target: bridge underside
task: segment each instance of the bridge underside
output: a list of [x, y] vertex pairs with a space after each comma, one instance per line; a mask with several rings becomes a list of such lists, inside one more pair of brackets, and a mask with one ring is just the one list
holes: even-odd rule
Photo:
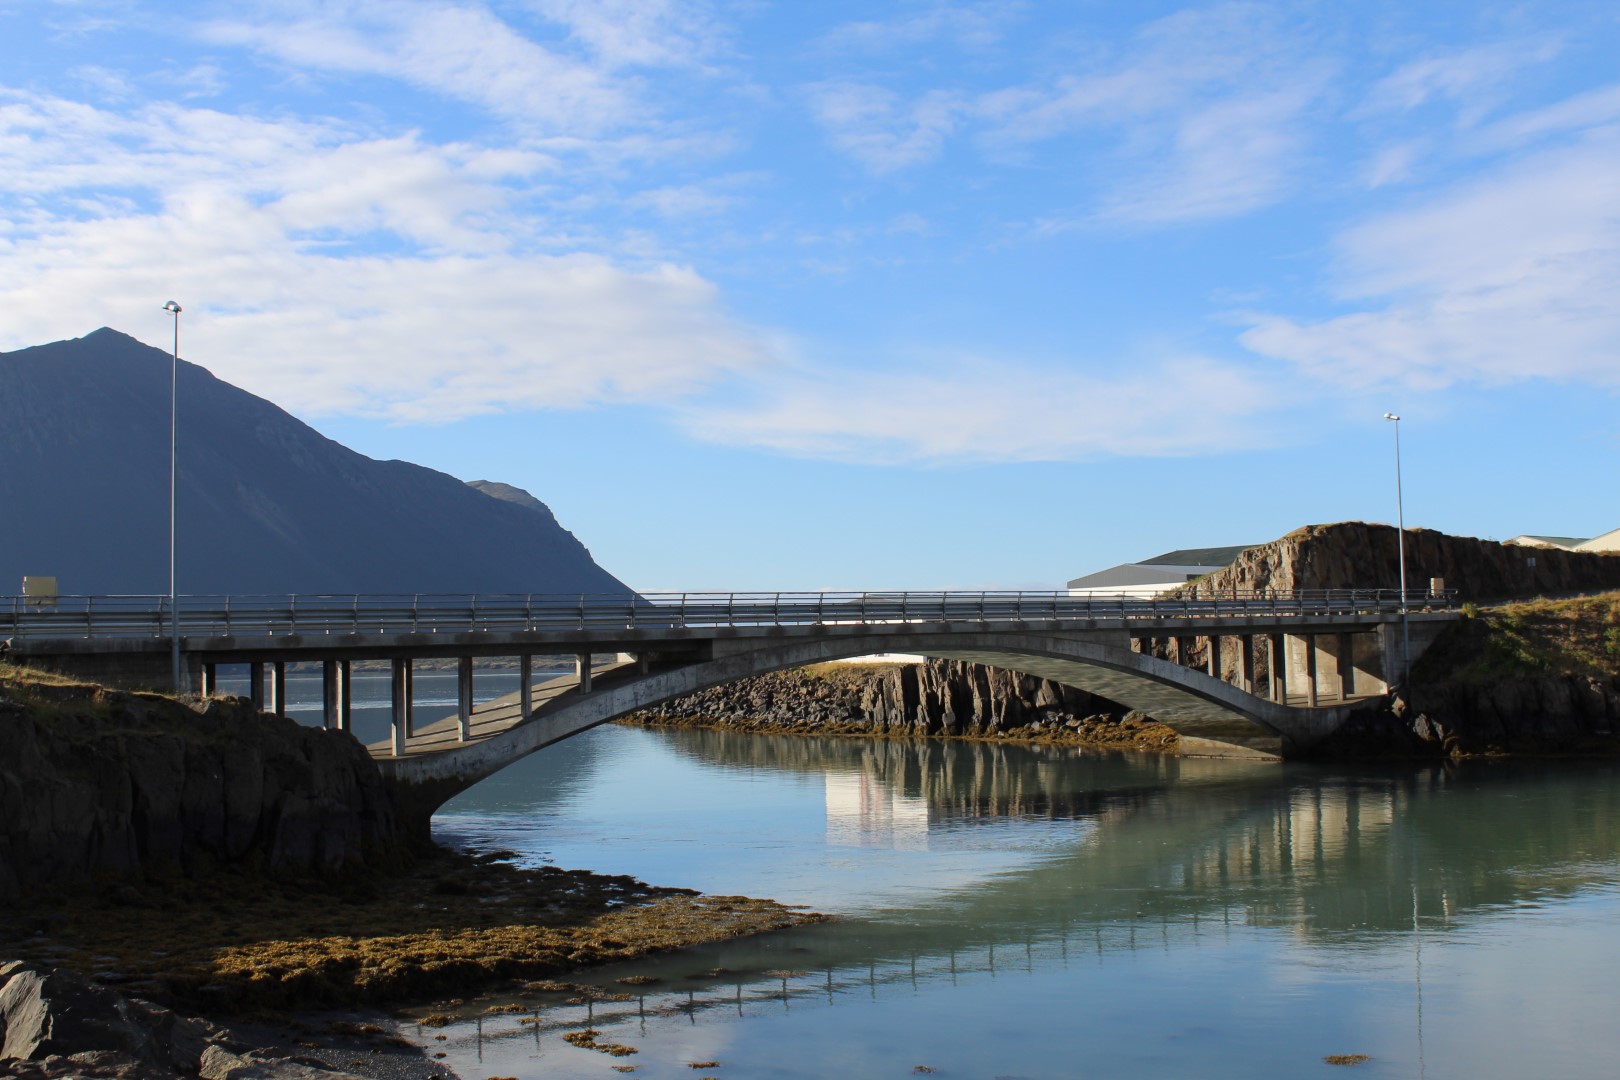
[[391, 756], [386, 745], [373, 748], [383, 768], [422, 820], [451, 796], [531, 753], [597, 725], [707, 688], [779, 670], [877, 652], [905, 653], [975, 662], [1017, 671], [1072, 685], [1149, 714], [1182, 733], [1185, 753], [1276, 758], [1302, 750], [1335, 729], [1355, 706], [1300, 708], [1265, 700], [1206, 673], [1132, 650], [1129, 636], [1118, 632], [1081, 634], [1037, 631], [980, 632], [967, 642], [964, 634], [915, 632], [824, 637], [719, 639], [702, 658], [624, 665], [598, 674], [587, 689], [576, 687], [551, 696], [526, 719], [514, 713], [512, 698], [485, 706], [486, 710], [507, 709], [513, 719], [495, 731], [492, 725], [470, 725], [471, 740], [458, 742], [455, 719], [437, 726], [401, 756]]

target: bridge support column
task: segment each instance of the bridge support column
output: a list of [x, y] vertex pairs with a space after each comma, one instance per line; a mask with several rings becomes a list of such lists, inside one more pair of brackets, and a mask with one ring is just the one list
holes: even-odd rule
[[581, 693], [589, 693], [592, 688], [592, 653], [578, 653], [576, 659], [576, 674], [578, 682], [578, 688]]
[[1211, 635], [1208, 639], [1209, 651], [1208, 662], [1206, 668], [1208, 674], [1217, 679], [1223, 678], [1222, 659], [1221, 653], [1223, 638], [1218, 635]]
[[473, 659], [465, 656], [458, 660], [458, 739], [462, 742], [469, 741], [474, 698], [473, 685]]
[[215, 695], [217, 688], [217, 664], [205, 662], [202, 666], [201, 695], [205, 700]]
[[352, 678], [351, 661], [347, 659], [338, 660], [339, 698], [339, 708], [337, 722], [338, 730], [349, 732], [352, 728]]
[[532, 715], [533, 709], [533, 659], [531, 654], [523, 654], [519, 658], [520, 706], [520, 716], [525, 719]]
[[1283, 704], [1287, 703], [1287, 668], [1288, 660], [1285, 636], [1280, 634], [1272, 634], [1267, 637], [1267, 650], [1270, 700]]
[[393, 757], [400, 757], [404, 755], [410, 724], [411, 669], [409, 660], [393, 659], [391, 663], [391, 749]]
[[1318, 635], [1313, 633], [1302, 636], [1302, 642], [1305, 648], [1305, 657], [1307, 692], [1307, 705], [1311, 708], [1317, 708], [1318, 702]]
[[249, 663], [249, 694], [252, 707], [257, 712], [265, 712], [265, 664], [259, 660]]
[[1255, 690], [1254, 635], [1242, 635], [1240, 639], [1241, 649], [1241, 668], [1242, 688], [1247, 692], [1253, 694]]
[[1341, 632], [1338, 636], [1338, 699], [1343, 702], [1355, 695], [1355, 669], [1352, 636], [1348, 633]]
[[322, 684], [323, 728], [331, 730], [338, 728], [339, 698], [339, 690], [337, 669], [338, 661], [329, 659], [322, 662]]
[[282, 661], [277, 661], [272, 664], [272, 679], [270, 711], [279, 717], [285, 717], [287, 708], [286, 703], [286, 663]]

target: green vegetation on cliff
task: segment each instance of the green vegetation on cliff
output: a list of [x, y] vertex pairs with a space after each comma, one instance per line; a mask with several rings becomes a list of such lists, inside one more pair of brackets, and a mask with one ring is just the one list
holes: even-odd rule
[[1432, 647], [1415, 665], [1414, 677], [1428, 683], [1478, 684], [1513, 679], [1556, 677], [1584, 677], [1607, 678], [1620, 675], [1620, 591], [1559, 600], [1538, 600], [1507, 604], [1487, 609], [1464, 607], [1468, 617]]

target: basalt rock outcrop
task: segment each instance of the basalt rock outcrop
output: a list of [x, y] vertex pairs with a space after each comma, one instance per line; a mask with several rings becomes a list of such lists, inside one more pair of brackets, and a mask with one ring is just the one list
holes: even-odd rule
[[987, 739], [1046, 740], [1155, 749], [1173, 749], [1177, 737], [1171, 729], [1084, 690], [1021, 673], [957, 661], [933, 660], [922, 663], [831, 667], [775, 673], [701, 691], [628, 718], [629, 722], [658, 726], [703, 726], [755, 732], [953, 737]]
[[[1405, 539], [1408, 590], [1421, 597], [1432, 578], [1440, 578], [1465, 601], [1484, 601], [1620, 589], [1620, 555], [1533, 548], [1422, 529], [1407, 529]], [[1358, 522], [1303, 527], [1273, 542], [1244, 550], [1231, 565], [1183, 588], [1186, 593], [1208, 596], [1231, 591], [1399, 587], [1398, 530], [1391, 526]]]
[[1382, 709], [1362, 711], [1312, 750], [1311, 756], [1322, 759], [1478, 757], [1502, 755], [1613, 754], [1620, 751], [1620, 677], [1547, 676], [1536, 678], [1516, 678], [1478, 684], [1457, 683], [1415, 687], [1408, 695], [1391, 699]]
[[93, 984], [75, 972], [18, 961], [0, 961], [0, 1074], [44, 1080], [85, 1077], [154, 1080], [201, 1076], [210, 1080], [344, 1080], [351, 1075], [329, 1070], [316, 1061], [300, 1061], [242, 1044], [228, 1031], [207, 1021], [182, 1017], [163, 1007]]
[[362, 747], [348, 734], [303, 727], [290, 720], [259, 714], [240, 699], [213, 700], [197, 710], [155, 695], [128, 694], [90, 685], [0, 681], [0, 901], [37, 898], [38, 890], [96, 882], [155, 880], [216, 869], [319, 873], [357, 864], [394, 862], [405, 857], [395, 811], [380, 774]]

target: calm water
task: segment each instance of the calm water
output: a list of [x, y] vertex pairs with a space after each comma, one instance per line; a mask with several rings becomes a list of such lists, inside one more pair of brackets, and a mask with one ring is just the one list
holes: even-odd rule
[[[636, 1000], [569, 1004], [553, 998], [528, 1018], [495, 1014], [440, 1030], [406, 1028], [465, 1077], [613, 1077], [613, 1065], [636, 1065], [635, 1077], [908, 1077], [922, 1064], [944, 1077], [1286, 1077], [1341, 1074], [1323, 1055], [1368, 1054], [1355, 1077], [1609, 1077], [1619, 1059], [1620, 819], [1617, 766], [1536, 763], [1425, 770], [1266, 766], [988, 745], [747, 736], [605, 727], [529, 758], [448, 805], [434, 823], [443, 841], [515, 849], [526, 862], [584, 867], [712, 892], [767, 896], [842, 916], [839, 922], [615, 968], [587, 979]], [[588, 1023], [639, 1054], [617, 1059], [565, 1044], [562, 1034]], [[615, 983], [626, 974], [658, 977], [644, 988]]]

